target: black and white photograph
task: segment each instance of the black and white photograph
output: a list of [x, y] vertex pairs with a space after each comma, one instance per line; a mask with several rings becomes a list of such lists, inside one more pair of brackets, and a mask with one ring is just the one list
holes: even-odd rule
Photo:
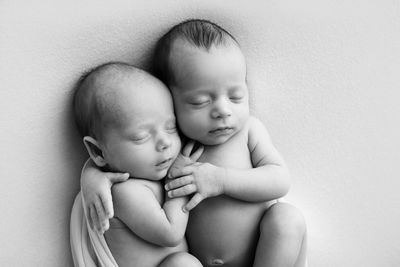
[[328, 0], [282, 1], [107, 0], [53, 1], [1, 0], [0, 6], [0, 174], [3, 184], [0, 190], [0, 266], [88, 267], [400, 267], [400, 171], [398, 161], [400, 157], [400, 0], [332, 1]]

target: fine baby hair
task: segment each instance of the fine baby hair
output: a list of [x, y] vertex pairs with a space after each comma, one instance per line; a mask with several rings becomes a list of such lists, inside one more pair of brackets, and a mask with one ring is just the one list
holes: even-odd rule
[[170, 65], [170, 52], [175, 40], [182, 39], [195, 47], [204, 49], [207, 51], [213, 46], [219, 46], [233, 43], [239, 46], [238, 42], [234, 36], [217, 24], [207, 20], [201, 19], [189, 19], [191, 20], [186, 20], [174, 26], [163, 36], [159, 40], [156, 45], [153, 62], [153, 74], [166, 84], [170, 85], [175, 83], [173, 70]]
[[73, 105], [75, 121], [79, 132], [82, 137], [87, 136], [100, 137], [102, 136], [96, 136], [101, 133], [102, 127], [114, 123], [118, 121], [118, 116], [115, 116], [116, 110], [112, 106], [108, 105], [107, 98], [109, 95], [103, 93], [100, 88], [104, 83], [105, 77], [113, 76], [113, 80], [121, 79], [124, 76], [132, 75], [134, 73], [139, 73], [146, 76], [146, 72], [132, 65], [122, 62], [107, 62], [96, 67], [88, 71], [82, 75], [77, 83], [73, 100]]

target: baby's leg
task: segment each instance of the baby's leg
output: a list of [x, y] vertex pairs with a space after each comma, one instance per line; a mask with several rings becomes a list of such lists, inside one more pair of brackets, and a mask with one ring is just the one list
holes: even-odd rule
[[304, 218], [300, 211], [292, 205], [285, 203], [276, 203], [267, 210], [266, 210], [260, 223], [260, 236], [256, 251], [255, 259], [253, 267], [267, 266], [280, 267], [286, 266], [289, 267], [304, 267], [306, 260], [306, 226]]
[[192, 255], [186, 252], [178, 252], [170, 255], [165, 258], [158, 267], [202, 267], [202, 265], [199, 260]]

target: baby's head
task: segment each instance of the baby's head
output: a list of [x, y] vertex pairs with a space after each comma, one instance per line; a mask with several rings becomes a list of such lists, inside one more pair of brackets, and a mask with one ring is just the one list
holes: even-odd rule
[[158, 41], [153, 61], [153, 73], [166, 84], [172, 92], [178, 124], [182, 132], [188, 137], [206, 145], [217, 145], [225, 142], [242, 129], [249, 117], [248, 94], [246, 79], [246, 63], [238, 43], [232, 35], [219, 26], [211, 22], [203, 20], [188, 20], [175, 26]]
[[74, 106], [75, 120], [90, 156], [97, 166], [113, 171], [128, 172], [134, 177], [155, 180], [162, 179], [167, 173], [168, 169], [180, 151], [181, 143], [177, 132], [171, 94], [163, 83], [145, 71], [124, 63], [116, 63], [108, 63], [97, 67], [81, 78], [77, 86], [74, 98]]

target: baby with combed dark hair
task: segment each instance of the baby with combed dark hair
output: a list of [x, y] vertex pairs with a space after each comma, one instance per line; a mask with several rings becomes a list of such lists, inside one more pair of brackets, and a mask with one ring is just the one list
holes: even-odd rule
[[[306, 266], [306, 226], [302, 213], [292, 205], [278, 200], [288, 193], [290, 185], [290, 176], [284, 160], [273, 144], [266, 128], [261, 121], [249, 114], [248, 93], [246, 61], [238, 43], [230, 33], [214, 23], [204, 20], [188, 20], [175, 26], [159, 40], [156, 47], [153, 70], [155, 75], [165, 83], [172, 93], [175, 111], [179, 128], [186, 137], [204, 145], [204, 152], [197, 162], [178, 168], [173, 165], [169, 171], [165, 187], [170, 198], [186, 196], [192, 197], [185, 207], [190, 214], [186, 235], [191, 253], [199, 259], [204, 266], [228, 266], [232, 267], [259, 266]], [[108, 175], [89, 166], [84, 171], [82, 176], [85, 186], [108, 182]], [[86, 195], [90, 198], [92, 194], [109, 195], [106, 189], [96, 189]], [[102, 182], [98, 182], [98, 177], [102, 177]]]

